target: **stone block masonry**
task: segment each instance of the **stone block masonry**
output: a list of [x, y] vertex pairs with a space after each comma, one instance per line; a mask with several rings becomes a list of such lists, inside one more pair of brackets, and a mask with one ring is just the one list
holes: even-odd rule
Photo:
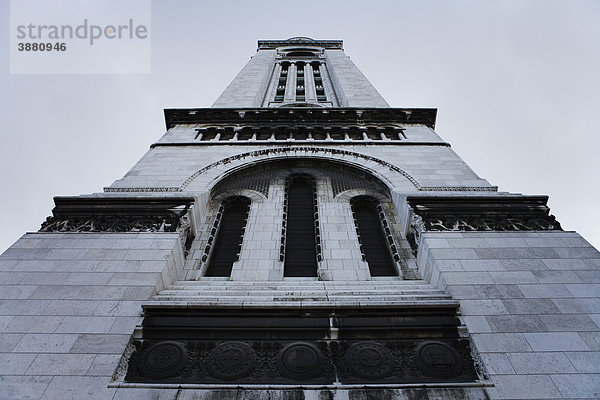
[[135, 327], [141, 320], [141, 304], [162, 287], [171, 283], [175, 268], [181, 268], [181, 242], [177, 233], [34, 233], [25, 235], [0, 257], [2, 268], [0, 283], [0, 399], [119, 399], [144, 398], [135, 390], [122, 393], [107, 387]]
[[429, 232], [424, 234], [418, 260], [422, 276], [460, 302], [462, 317], [485, 364], [494, 387], [487, 390], [493, 398], [600, 398], [600, 313], [599, 283], [600, 253], [574, 232], [553, 231], [548, 232]]

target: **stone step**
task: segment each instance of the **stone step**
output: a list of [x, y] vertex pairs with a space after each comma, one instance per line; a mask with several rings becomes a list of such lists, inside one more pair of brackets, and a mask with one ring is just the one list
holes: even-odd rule
[[271, 305], [281, 307], [307, 307], [320, 306], [327, 307], [368, 305], [371, 307], [379, 305], [410, 305], [445, 304], [457, 304], [453, 299], [442, 291], [422, 281], [391, 280], [359, 281], [326, 281], [304, 280], [282, 281], [253, 281], [202, 280], [204, 281], [179, 281], [154, 296], [153, 300], [157, 303], [206, 305], [228, 307], [264, 307]]
[[439, 290], [430, 285], [373, 285], [368, 283], [340, 286], [332, 285], [292, 286], [273, 284], [239, 284], [231, 283], [227, 285], [215, 285], [211, 286], [197, 285], [183, 285], [175, 284], [170, 286], [169, 289], [178, 290], [196, 290], [200, 291], [221, 290], [247, 290], [251, 291], [262, 290], [306, 291], [317, 290], [344, 290], [348, 291], [363, 290], [403, 290], [408, 291], [431, 290]]
[[267, 281], [235, 281], [216, 279], [202, 279], [204, 280], [184, 281], [178, 281], [174, 283], [174, 285], [181, 286], [207, 286], [211, 287], [215, 286], [232, 285], [268, 285], [289, 286], [325, 286], [323, 285], [334, 286], [361, 285], [365, 284], [377, 286], [384, 285], [401, 285], [406, 286], [421, 285], [430, 286], [422, 280], [403, 280], [399, 279], [387, 280], [353, 281], [328, 281], [306, 280], [301, 279], [297, 280]]
[[417, 307], [422, 308], [435, 307], [457, 307], [459, 303], [455, 300], [445, 299], [434, 299], [414, 301], [414, 299], [410, 300], [398, 300], [366, 299], [354, 300], [350, 302], [344, 301], [324, 301], [320, 300], [310, 301], [256, 301], [246, 298], [242, 301], [227, 298], [223, 299], [207, 298], [205, 299], [195, 299], [192, 301], [183, 301], [157, 300], [145, 302], [142, 306], [146, 309], [149, 308], [187, 308], [191, 309], [196, 308], [204, 308], [209, 307], [214, 309], [223, 308], [239, 309], [258, 308], [296, 308], [300, 309], [307, 308], [326, 308], [324, 309], [352, 307], [353, 308], [407, 308], [411, 309]]
[[442, 293], [438, 290], [434, 289], [408, 290], [402, 289], [384, 289], [386, 290], [360, 288], [352, 289], [337, 290], [334, 288], [327, 288], [311, 290], [282, 290], [281, 288], [273, 289], [268, 289], [230, 288], [229, 290], [221, 289], [202, 290], [194, 289], [182, 289], [173, 288], [163, 290], [158, 294], [163, 295], [183, 295], [190, 296], [213, 295], [227, 295], [234, 292], [238, 294], [245, 295], [259, 296], [264, 295], [314, 295], [326, 293], [330, 294], [341, 295], [370, 294], [379, 294], [384, 295], [388, 294], [397, 295], [425, 295], [435, 293]]
[[321, 298], [317, 297], [313, 298], [253, 298], [243, 297], [243, 298], [232, 296], [233, 297], [207, 298], [193, 298], [167, 297], [155, 298], [154, 300], [162, 302], [208, 303], [213, 304], [237, 304], [241, 305], [246, 304], [279, 304], [283, 303], [290, 304], [294, 303], [305, 304], [313, 304], [317, 303], [328, 304], [341, 304], [345, 305], [369, 303], [374, 304], [380, 303], [383, 304], [424, 304], [430, 302], [438, 303], [451, 300], [445, 297], [429, 297], [420, 299], [399, 297], [395, 298], [390, 297], [382, 298], [363, 296], [346, 299], [336, 298]]

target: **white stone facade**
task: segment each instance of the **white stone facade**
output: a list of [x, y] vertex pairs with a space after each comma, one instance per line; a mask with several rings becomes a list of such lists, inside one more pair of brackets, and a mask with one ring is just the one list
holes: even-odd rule
[[[502, 232], [422, 232], [416, 257], [409, 246], [412, 212], [406, 197], [413, 195], [493, 198], [507, 195], [476, 175], [426, 123], [397, 123], [403, 133], [403, 140], [321, 140], [222, 140], [201, 141], [197, 132], [207, 124], [183, 122], [173, 125], [126, 175], [100, 193], [80, 197], [103, 199], [129, 198], [142, 199], [185, 196], [195, 199], [188, 213], [193, 239], [188, 250], [178, 232], [42, 232], [26, 234], [0, 256], [0, 399], [195, 399], [232, 398], [309, 399], [424, 398], [492, 398], [600, 398], [600, 253], [576, 233], [557, 230]], [[143, 306], [149, 304], [171, 307], [201, 306], [258, 308], [271, 307], [380, 307], [386, 305], [459, 305], [462, 335], [469, 336], [479, 365], [479, 381], [470, 384], [390, 385], [374, 387], [333, 385], [328, 387], [260, 385], [203, 385], [133, 384], [124, 382], [128, 342], [139, 333]], [[309, 173], [316, 179], [322, 261], [318, 264], [318, 278], [284, 279], [281, 249], [285, 178], [293, 173]], [[373, 279], [361, 253], [349, 201], [360, 194], [378, 198], [401, 260], [397, 264], [398, 276]], [[240, 253], [229, 278], [206, 278], [203, 258], [220, 203], [231, 194], [249, 197], [251, 204]], [[266, 47], [256, 54], [214, 104], [213, 108], [257, 108], [263, 105], [273, 74], [277, 51]], [[340, 107], [386, 108], [390, 107], [340, 49], [326, 49], [324, 54], [332, 88]], [[379, 193], [367, 184], [336, 193], [332, 185], [334, 168], [364, 174], [383, 188]], [[235, 181], [248, 169], [289, 163], [271, 174], [265, 194]], [[239, 186], [223, 186], [228, 179]]]

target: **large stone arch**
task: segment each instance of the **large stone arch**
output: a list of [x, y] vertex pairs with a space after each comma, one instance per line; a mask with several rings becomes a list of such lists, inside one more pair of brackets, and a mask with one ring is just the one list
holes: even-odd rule
[[331, 148], [307, 147], [293, 147], [291, 148], [277, 148], [263, 149], [231, 156], [210, 164], [197, 171], [185, 180], [180, 187], [179, 191], [194, 192], [203, 192], [210, 189], [223, 179], [250, 166], [271, 161], [293, 158], [302, 159], [312, 159], [332, 161], [367, 172], [381, 181], [392, 191], [407, 193], [419, 191], [422, 187], [415, 178], [399, 167], [374, 157], [355, 152]]

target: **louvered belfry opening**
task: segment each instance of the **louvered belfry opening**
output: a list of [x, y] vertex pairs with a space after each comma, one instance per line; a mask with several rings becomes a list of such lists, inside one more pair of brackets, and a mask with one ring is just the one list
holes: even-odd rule
[[379, 202], [374, 198], [367, 196], [360, 196], [352, 199], [351, 204], [361, 248], [363, 255], [369, 266], [371, 276], [395, 276], [397, 273], [382, 226], [381, 217], [381, 211], [378, 210]]
[[285, 220], [286, 226], [284, 272], [284, 277], [317, 277], [317, 258], [315, 228], [316, 200], [314, 179], [307, 175], [292, 175], [286, 181], [286, 216]]
[[233, 263], [238, 260], [250, 206], [250, 199], [243, 197], [231, 197], [223, 202], [218, 217], [219, 221], [218, 226], [218, 231], [207, 270], [206, 276], [230, 277]]

